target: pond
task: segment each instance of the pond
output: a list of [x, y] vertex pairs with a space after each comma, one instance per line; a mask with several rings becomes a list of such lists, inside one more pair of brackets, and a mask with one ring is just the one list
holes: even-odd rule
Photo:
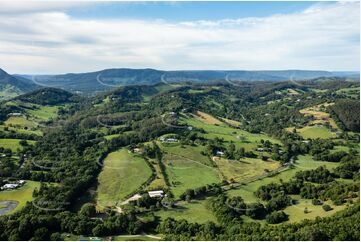
[[8, 200], [4, 200], [0, 201], [0, 216], [3, 215], [4, 215], [10, 212], [16, 208], [19, 203], [18, 201]]

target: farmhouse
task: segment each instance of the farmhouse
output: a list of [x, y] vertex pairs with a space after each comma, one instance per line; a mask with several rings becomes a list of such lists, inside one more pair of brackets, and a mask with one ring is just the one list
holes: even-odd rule
[[163, 197], [164, 192], [161, 190], [157, 190], [155, 191], [149, 191], [148, 193], [150, 197]]
[[6, 184], [0, 188], [2, 189], [0, 190], [9, 190], [14, 189], [20, 186], [18, 185], [20, 184]]
[[217, 151], [216, 154], [218, 156], [223, 156], [224, 154], [225, 153], [221, 151]]
[[133, 152], [137, 153], [141, 153], [143, 151], [139, 148], [135, 148], [134, 147]]
[[0, 186], [1, 190], [10, 190], [15, 189], [25, 184], [25, 181], [24, 180], [20, 180], [14, 183], [10, 183], [6, 184], [1, 187]]

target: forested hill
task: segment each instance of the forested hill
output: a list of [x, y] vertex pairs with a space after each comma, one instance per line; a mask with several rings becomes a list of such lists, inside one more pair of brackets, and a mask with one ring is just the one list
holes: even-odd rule
[[[166, 71], [151, 69], [139, 69], [120, 68], [116, 69], [107, 69], [95, 72], [81, 73], [73, 73], [58, 75], [39, 75], [35, 76], [35, 82], [45, 86], [61, 88], [73, 92], [80, 92], [86, 94], [93, 94], [99, 91], [110, 90], [116, 87], [127, 85], [150, 85], [162, 82], [164, 83], [175, 82], [204, 82], [218, 80], [226, 80], [230, 82], [235, 80], [250, 81], [270, 81], [299, 80], [316, 78], [321, 77], [354, 77], [359, 75], [359, 73], [351, 72], [337, 72], [319, 71], [297, 70], [263, 71], [242, 71], [236, 70], [232, 71], [218, 70], [207, 70], [189, 71], [185, 70], [179, 71]], [[23, 75], [21, 76], [29, 79], [34, 77]]]
[[8, 99], [14, 96], [28, 92], [37, 89], [39, 86], [28, 80], [22, 77], [15, 77], [9, 74], [5, 71], [1, 69], [0, 70], [0, 99]]
[[61, 89], [53, 88], [41, 88], [43, 89], [36, 90], [32, 92], [18, 96], [14, 99], [20, 100], [26, 102], [43, 105], [55, 105], [62, 104], [73, 101], [77, 100], [78, 98], [77, 96]]

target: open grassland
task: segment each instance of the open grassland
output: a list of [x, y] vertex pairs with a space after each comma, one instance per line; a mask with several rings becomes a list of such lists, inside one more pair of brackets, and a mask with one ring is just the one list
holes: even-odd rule
[[335, 146], [333, 150], [329, 151], [332, 153], [338, 152], [341, 151], [349, 152], [350, 150], [350, 148], [346, 146]]
[[238, 127], [241, 126], [241, 122], [225, 118], [221, 118], [222, 121], [230, 125]]
[[[21, 140], [22, 139], [0, 139], [0, 147], [7, 148], [11, 149], [13, 152], [16, 152], [18, 148], [21, 149], [21, 145], [19, 144]], [[32, 141], [28, 140], [27, 142], [30, 144], [35, 144], [35, 141]]]
[[9, 213], [13, 213], [20, 210], [21, 209], [26, 205], [26, 202], [31, 201], [33, 192], [35, 189], [40, 187], [40, 183], [39, 182], [31, 181], [26, 181], [25, 185], [19, 188], [14, 190], [4, 191], [0, 191], [0, 201], [17, 201], [18, 203], [17, 207]]
[[[320, 217], [324, 217], [333, 215], [333, 214], [346, 208], [346, 205], [337, 206], [333, 205], [331, 201], [327, 201], [323, 203], [329, 205], [334, 209], [326, 212], [322, 207], [322, 205], [313, 205], [312, 203], [312, 199], [303, 199], [298, 195], [293, 195], [291, 199], [295, 199], [294, 205], [286, 207], [284, 210], [285, 213], [289, 215], [289, 219], [286, 223], [298, 222], [303, 220], [306, 219], [314, 219], [319, 216]], [[305, 208], [307, 211], [307, 213], [305, 213]]]
[[152, 172], [144, 159], [138, 155], [130, 153], [127, 149], [121, 149], [111, 153], [104, 159], [103, 168], [98, 178], [97, 198], [97, 203], [100, 209], [104, 208], [104, 206], [113, 206], [122, 201], [128, 196], [135, 191], [150, 178]]
[[7, 126], [18, 126], [30, 128], [36, 127], [36, 126], [35, 122], [32, 121], [25, 118], [25, 117], [19, 116], [21, 117], [10, 117], [3, 123]]
[[5, 132], [13, 132], [29, 134], [33, 134], [41, 136], [42, 135], [42, 131], [38, 128], [38, 123], [31, 119], [21, 116], [19, 117], [10, 117], [5, 121], [3, 125], [0, 125], [0, 130], [1, 130]]
[[155, 169], [156, 173], [156, 178], [151, 182], [147, 188], [147, 190], [150, 190], [163, 189], [166, 187], [167, 187], [165, 180], [165, 179], [161, 170], [159, 163], [155, 160], [150, 160], [151, 163]]
[[177, 198], [181, 194], [186, 190], [190, 188], [192, 189], [209, 184], [216, 183], [220, 183], [220, 175], [217, 170], [217, 169], [203, 164], [199, 162], [182, 157], [182, 156], [166, 154], [163, 159], [163, 163], [166, 168], [166, 173], [171, 186], [171, 190]]
[[219, 125], [223, 123], [221, 121], [206, 113], [199, 111], [198, 110], [194, 116], [193, 114], [193, 117], [207, 124], [209, 124], [213, 125], [217, 124]]
[[[226, 193], [231, 197], [236, 196], [240, 196], [248, 203], [255, 202], [259, 202], [258, 198], [256, 197], [254, 193], [260, 186], [269, 184], [273, 182], [278, 183], [282, 181], [287, 181], [294, 177], [295, 173], [299, 171], [314, 169], [321, 166], [325, 166], [329, 169], [333, 169], [339, 165], [338, 163], [325, 162], [313, 160], [311, 156], [299, 156], [299, 159], [295, 163], [294, 168], [289, 169], [271, 177], [267, 177], [260, 180], [255, 181], [242, 186], [238, 189], [230, 190]], [[289, 220], [291, 222], [296, 222], [300, 221], [304, 219], [313, 219], [318, 216], [326, 216], [331, 215], [335, 212], [342, 210], [346, 206], [335, 206], [330, 204], [332, 203], [328, 201], [325, 203], [332, 206], [334, 210], [327, 212], [323, 211], [322, 206], [316, 206], [312, 204], [310, 199], [302, 199], [298, 196], [292, 196], [295, 200], [294, 205], [286, 208], [284, 211], [290, 215]], [[310, 212], [306, 214], [303, 212], [306, 206]]]
[[221, 158], [215, 160], [218, 167], [220, 171], [228, 181], [232, 179], [238, 182], [241, 182], [250, 178], [260, 176], [267, 172], [267, 171], [271, 171], [276, 169], [280, 166], [279, 162], [271, 161], [262, 161], [261, 159], [247, 158], [243, 158], [239, 161], [234, 160], [230, 160]]
[[0, 130], [6, 133], [7, 132], [12, 132], [28, 134], [34, 134], [40, 136], [43, 134], [41, 130], [37, 129], [26, 129], [23, 127], [16, 127], [12, 126], [0, 125]]
[[121, 136], [118, 134], [113, 134], [111, 135], [107, 135], [103, 137], [107, 140], [111, 140], [112, 139]]
[[340, 165], [337, 163], [318, 161], [313, 160], [311, 156], [307, 155], [308, 156], [299, 156], [297, 161], [295, 163], [294, 167], [280, 173], [271, 177], [267, 177], [247, 184], [242, 186], [238, 189], [230, 190], [227, 193], [231, 196], [240, 196], [247, 202], [253, 202], [257, 201], [257, 197], [253, 194], [260, 186], [269, 184], [273, 182], [278, 183], [282, 180], [283, 181], [287, 181], [294, 177], [296, 172], [305, 170], [316, 169], [317, 167], [324, 166], [329, 169], [332, 169]]
[[297, 90], [293, 89], [289, 88], [290, 89], [287, 89], [288, 94], [293, 95], [298, 95], [301, 93]]
[[61, 106], [45, 106], [37, 105], [36, 109], [28, 109], [27, 112], [28, 113], [32, 116], [37, 119], [46, 121], [47, 120], [57, 117], [59, 108]]
[[297, 133], [298, 133], [305, 139], [309, 139], [307, 138], [314, 139], [318, 139], [316, 138], [325, 139], [333, 138], [337, 137], [336, 133], [330, 131], [330, 130], [323, 126], [318, 126], [314, 125], [316, 126], [306, 126], [300, 129], [296, 129]]
[[205, 151], [205, 147], [200, 145], [194, 146], [186, 145], [182, 145], [178, 143], [164, 143], [158, 142], [159, 147], [166, 153], [171, 154], [175, 154], [175, 155], [184, 157], [191, 160], [194, 160], [207, 165], [212, 165], [212, 163], [207, 156], [201, 154], [202, 151]]
[[333, 129], [339, 129], [335, 121], [331, 118], [329, 113], [322, 111], [321, 112], [322, 108], [325, 108], [334, 105], [334, 103], [325, 103], [303, 109], [299, 111], [300, 113], [305, 115], [306, 116], [312, 116], [315, 120], [310, 123], [317, 124], [323, 124], [327, 122], [329, 122], [329, 123]]
[[195, 223], [204, 223], [210, 221], [217, 223], [217, 221], [215, 217], [211, 211], [207, 209], [206, 205], [207, 201], [208, 200], [203, 200], [199, 201], [192, 201], [191, 203], [185, 202], [180, 203], [177, 207], [176, 209], [169, 209], [161, 210], [156, 212], [155, 215], [160, 217], [161, 221], [169, 217], [175, 218], [177, 220], [185, 219], [190, 222]]
[[233, 141], [237, 148], [244, 147], [247, 152], [256, 148], [257, 148], [257, 145], [261, 144], [261, 140], [268, 140], [273, 143], [282, 144], [279, 140], [275, 139], [264, 134], [253, 134], [243, 130], [237, 129], [230, 127], [226, 124], [222, 123], [221, 125], [215, 125], [207, 124], [201, 121], [194, 118], [186, 117], [181, 117], [179, 120], [181, 124], [186, 124], [196, 128], [202, 129], [206, 132], [203, 136], [209, 139], [222, 138], [226, 141], [230, 142]]

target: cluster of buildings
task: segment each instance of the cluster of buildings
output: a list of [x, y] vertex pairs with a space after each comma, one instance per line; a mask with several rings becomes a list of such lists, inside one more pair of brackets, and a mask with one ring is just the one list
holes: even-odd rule
[[20, 180], [15, 182], [9, 183], [8, 183], [0, 187], [1, 190], [12, 190], [22, 186], [26, 183], [25, 182], [24, 180]]

